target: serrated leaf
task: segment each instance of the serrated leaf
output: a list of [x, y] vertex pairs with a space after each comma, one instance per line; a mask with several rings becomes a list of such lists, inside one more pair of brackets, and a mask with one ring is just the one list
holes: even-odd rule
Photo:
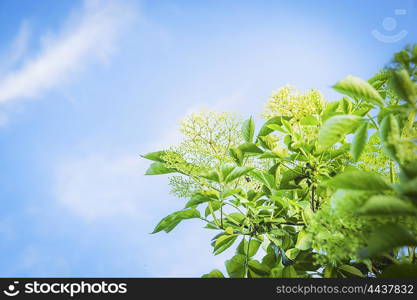
[[397, 158], [395, 144], [400, 138], [400, 129], [398, 121], [393, 114], [389, 114], [383, 118], [380, 125], [379, 131], [381, 139], [383, 143], [385, 152], [394, 160]]
[[290, 265], [291, 266], [285, 266], [282, 270], [282, 277], [285, 278], [295, 278], [297, 277], [297, 273], [294, 267]]
[[265, 136], [273, 132], [273, 129], [269, 128], [269, 126], [267, 125], [275, 124], [279, 126], [283, 125], [282, 124], [282, 119], [289, 120], [291, 119], [291, 117], [283, 116], [277, 116], [275, 117], [274, 117], [265, 122], [258, 134], [258, 138], [261, 137]]
[[[236, 250], [237, 253], [246, 255], [248, 252], [248, 257], [250, 257], [254, 256], [257, 252], [261, 244], [261, 243], [259, 240], [255, 239], [251, 239], [248, 247], [248, 242], [244, 237], [241, 242], [239, 244]], [[249, 246], [249, 250], [248, 248]]]
[[200, 176], [209, 180], [216, 182], [220, 182], [220, 177], [217, 171], [215, 170], [212, 170], [208, 171], [202, 171], [200, 174]]
[[213, 191], [198, 192], [193, 195], [190, 200], [186, 203], [185, 208], [190, 208], [188, 207], [196, 206], [202, 203], [206, 202], [213, 201], [217, 200], [217, 195], [216, 191], [212, 190]]
[[249, 167], [236, 167], [226, 178], [225, 182], [227, 183], [231, 182], [236, 179], [237, 179], [253, 170], [253, 168]]
[[153, 162], [147, 170], [145, 174], [146, 175], [158, 175], [172, 173], [176, 172], [176, 170], [172, 168], [168, 168], [164, 163], [160, 162]]
[[356, 162], [359, 160], [360, 156], [364, 149], [367, 142], [368, 134], [368, 123], [364, 123], [364, 124], [360, 126], [358, 130], [356, 132], [351, 145], [351, 151], [354, 161]]
[[313, 115], [308, 115], [300, 120], [300, 124], [304, 126], [315, 126], [320, 124], [319, 120]]
[[265, 185], [270, 189], [274, 188], [275, 182], [275, 176], [264, 171], [258, 170], [254, 170], [250, 172], [250, 175], [256, 179], [261, 182]]
[[253, 139], [255, 128], [255, 124], [252, 118], [253, 117], [251, 117], [243, 123], [242, 130], [242, 134], [246, 142], [250, 143], [254, 140]]
[[256, 260], [249, 260], [248, 263], [248, 268], [256, 274], [262, 276], [268, 276], [270, 273], [270, 269], [268, 266], [264, 265], [258, 261]]
[[417, 246], [417, 240], [415, 236], [408, 231], [409, 230], [398, 224], [391, 223], [384, 225], [379, 228], [373, 233], [368, 240], [368, 247], [364, 249], [359, 252], [360, 257], [365, 258], [372, 257], [380, 255], [385, 252], [390, 251], [396, 248], [404, 246]]
[[225, 263], [228, 274], [231, 278], [240, 278], [244, 277], [245, 273], [245, 262], [246, 258], [245, 255], [239, 254], [235, 255], [231, 259], [226, 261]]
[[166, 161], [162, 158], [166, 153], [166, 151], [154, 151], [156, 152], [151, 152], [141, 156], [143, 157], [143, 158], [154, 161], [160, 162], [164, 162]]
[[417, 265], [413, 264], [408, 264], [402, 263], [404, 264], [399, 264], [391, 265], [385, 268], [382, 272], [381, 276], [378, 277], [383, 278], [417, 278]]
[[297, 256], [300, 251], [301, 250], [296, 248], [292, 248], [285, 251], [285, 256], [288, 258], [293, 261], [295, 260]]
[[242, 144], [237, 148], [240, 149], [243, 153], [256, 154], [262, 154], [264, 151], [258, 147], [253, 143], [244, 143], [246, 144]]
[[232, 157], [238, 166], [242, 166], [243, 161], [244, 157], [243, 152], [238, 148], [232, 148], [228, 150], [228, 154]]
[[365, 100], [379, 105], [383, 105], [383, 99], [376, 89], [372, 85], [365, 81], [360, 78], [350, 75], [349, 75], [334, 85], [333, 88], [337, 91], [343, 94], [350, 96], [354, 98], [364, 99]]
[[212, 270], [210, 273], [208, 273], [203, 275], [202, 278], [224, 278], [224, 277], [223, 273], [219, 270], [217, 269]]
[[363, 215], [385, 215], [389, 216], [406, 215], [417, 215], [417, 209], [410, 203], [406, 202], [403, 200], [393, 196], [381, 195], [374, 195], [358, 210], [358, 214]]
[[229, 165], [225, 164], [227, 165], [222, 165], [222, 167], [220, 169], [221, 180], [222, 182], [225, 181], [225, 180], [230, 173], [235, 169], [235, 166]]
[[194, 208], [189, 209], [175, 212], [162, 219], [155, 228], [153, 232], [151, 233], [156, 233], [163, 230], [168, 233], [169, 232], [175, 228], [182, 220], [194, 218], [200, 218], [200, 214], [199, 211]]
[[297, 241], [295, 246], [297, 249], [304, 250], [311, 248], [312, 242], [312, 235], [304, 231], [300, 231], [298, 234]]
[[417, 95], [417, 88], [415, 83], [411, 80], [409, 75], [408, 72], [404, 69], [401, 70], [393, 71], [391, 80], [390, 82], [393, 89], [400, 98], [406, 101], [411, 104], [415, 104]]
[[231, 246], [232, 246], [236, 239], [237, 239], [238, 235], [232, 235], [226, 234], [228, 235], [222, 235], [216, 240], [213, 251], [214, 255], [217, 255], [221, 253], [227, 249]]
[[326, 184], [329, 187], [340, 189], [353, 190], [376, 191], [392, 190], [392, 186], [382, 177], [376, 174], [368, 172], [362, 171], [349, 171], [341, 174], [327, 181]]
[[361, 117], [354, 115], [338, 115], [332, 117], [326, 121], [320, 129], [319, 134], [318, 141], [321, 146], [325, 148], [330, 147], [334, 144], [339, 141], [347, 134], [351, 133], [359, 124], [362, 119]]
[[340, 266], [338, 269], [344, 273], [346, 275], [348, 275], [348, 277], [353, 277], [351, 276], [358, 277], [364, 277], [364, 276], [360, 270], [353, 266], [345, 264], [345, 265]]

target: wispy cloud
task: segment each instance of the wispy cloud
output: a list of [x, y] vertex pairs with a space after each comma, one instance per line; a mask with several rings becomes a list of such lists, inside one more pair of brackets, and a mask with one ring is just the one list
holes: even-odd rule
[[[107, 60], [114, 49], [114, 43], [126, 27], [134, 19], [131, 7], [124, 2], [118, 1], [107, 1], [85, 0], [82, 9], [70, 16], [61, 30], [51, 36], [50, 34], [42, 36], [40, 40], [44, 42], [39, 53], [35, 56], [28, 58], [26, 63], [18, 69], [10, 70], [4, 76], [0, 77], [0, 103], [25, 98], [37, 97], [50, 88], [56, 86], [76, 73], [92, 62], [102, 62]], [[15, 41], [14, 51], [15, 55], [10, 58], [15, 61], [21, 58], [25, 50], [29, 30], [28, 25], [23, 25]]]
[[21, 24], [18, 32], [8, 48], [5, 52], [0, 54], [0, 78], [5, 73], [18, 63], [19, 63], [25, 54], [27, 53], [31, 32], [30, 21], [24, 20]]

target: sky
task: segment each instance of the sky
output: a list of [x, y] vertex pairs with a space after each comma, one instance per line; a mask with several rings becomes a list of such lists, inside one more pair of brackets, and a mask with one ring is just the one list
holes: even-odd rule
[[210, 241], [215, 232], [203, 228], [198, 220], [186, 220], [169, 234], [150, 234], [159, 219], [183, 207], [186, 200], [170, 195], [166, 176], [143, 176], [150, 162], [140, 159], [140, 154], [165, 148], [178, 142], [181, 137], [177, 130], [179, 121], [191, 112], [206, 108], [218, 111], [231, 111], [246, 117], [252, 115], [258, 118], [270, 93], [287, 83], [301, 89], [318, 88], [330, 102], [341, 97], [330, 88], [338, 80], [350, 74], [367, 79], [390, 61], [392, 53], [417, 40], [417, 0], [361, 1], [289, 1], [208, 1], [60, 0], [0, 0], [0, 171], [0, 277], [198, 277], [216, 268], [224, 270], [224, 260], [233, 255], [233, 249], [213, 257]]

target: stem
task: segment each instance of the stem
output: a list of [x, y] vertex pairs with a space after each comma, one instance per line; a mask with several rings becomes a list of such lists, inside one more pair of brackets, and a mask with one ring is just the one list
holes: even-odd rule
[[224, 228], [223, 223], [223, 199], [222, 195], [224, 188], [225, 187], [222, 187], [220, 192], [219, 195], [219, 199], [221, 203], [220, 210], [220, 222], [222, 230]]
[[383, 255], [383, 256], [391, 260], [394, 264], [398, 264], [398, 260], [391, 255], [387, 253], [386, 253], [384, 254]]
[[392, 160], [390, 160], [390, 180], [392, 184], [393, 184], [395, 180], [394, 175], [394, 164]]
[[246, 272], [248, 267], [249, 253], [249, 248], [252, 237], [252, 235], [250, 235], [249, 238], [247, 248], [245, 259], [245, 270]]
[[314, 201], [315, 195], [315, 188], [316, 187], [312, 186], [311, 193], [311, 208], [314, 213], [315, 209], [315, 199]]
[[242, 215], [246, 215], [245, 214], [242, 210], [241, 211], [239, 207], [231, 203], [227, 202], [223, 203], [226, 205], [229, 205], [233, 207], [239, 211]]
[[379, 126], [377, 124], [369, 114], [368, 112], [367, 114], [366, 114], [377, 130], [379, 129]]
[[222, 228], [219, 223], [213, 210], [211, 203], [209, 203], [208, 206], [211, 214], [216, 225], [221, 229], [222, 229]]
[[415, 260], [415, 251], [416, 247], [410, 247], [408, 248], [409, 254], [409, 260], [411, 264], [413, 264]]
[[300, 226], [305, 226], [305, 224], [303, 223], [295, 223], [289, 222], [286, 222], [282, 223], [278, 223], [281, 224], [285, 225]]
[[200, 219], [208, 223], [211, 223], [208, 219], [200, 216]]

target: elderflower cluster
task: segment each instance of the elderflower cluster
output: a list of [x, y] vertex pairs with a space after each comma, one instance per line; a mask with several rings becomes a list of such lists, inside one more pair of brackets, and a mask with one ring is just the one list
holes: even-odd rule
[[323, 95], [318, 90], [312, 89], [304, 93], [299, 92], [294, 88], [287, 85], [272, 93], [266, 105], [265, 110], [262, 116], [268, 119], [277, 116], [289, 116], [293, 118], [293, 122], [298, 122], [305, 117], [313, 115], [319, 115], [323, 110], [325, 106], [325, 101]]

